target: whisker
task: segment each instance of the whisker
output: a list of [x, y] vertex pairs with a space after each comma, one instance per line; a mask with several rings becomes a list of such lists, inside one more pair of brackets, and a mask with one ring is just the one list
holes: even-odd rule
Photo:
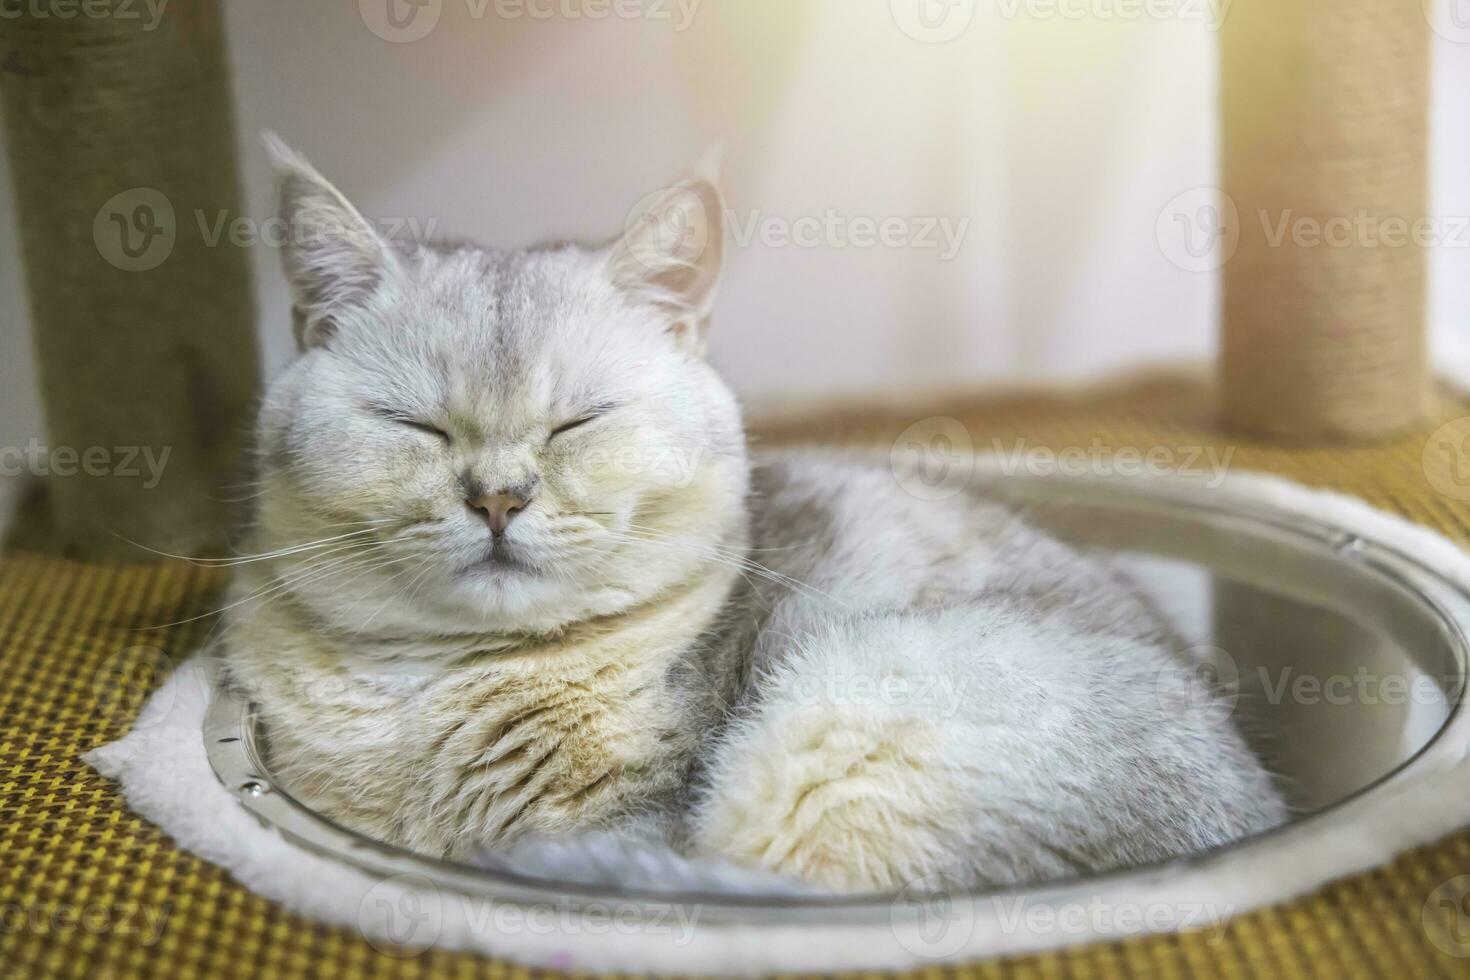
[[817, 588], [735, 552], [712, 545], [701, 546], [688, 543], [648, 528], [637, 527], [633, 532], [608, 532], [616, 537], [620, 535], [626, 540], [660, 544], [681, 549], [731, 567], [743, 568], [758, 576], [774, 583], [784, 585], [811, 597], [824, 599], [849, 610], [853, 608], [847, 603]]
[[[354, 552], [349, 548], [339, 548], [325, 554], [314, 556], [298, 575], [273, 578], [267, 585], [247, 596], [225, 605], [176, 622], [138, 628], [141, 632], [175, 627], [224, 613], [247, 603], [297, 587], [331, 572], [349, 566], [352, 562], [372, 557], [371, 552]], [[339, 552], [343, 550], [349, 551], [344, 555]]]
[[359, 529], [319, 540], [289, 546], [269, 552], [225, 558], [209, 558], [170, 553], [144, 545], [120, 535], [113, 535], [129, 544], [158, 556], [183, 561], [199, 567], [228, 567], [287, 556], [319, 548], [351, 538], [369, 535], [378, 530], [377, 526]]
[[366, 632], [368, 626], [391, 604], [395, 602], [422, 579], [432, 566], [431, 555], [420, 559], [419, 564], [409, 569], [403, 569], [396, 573], [389, 581], [390, 585], [395, 582], [406, 572], [412, 570], [414, 573], [408, 584], [399, 590], [381, 604], [377, 610], [357, 628], [362, 632]]

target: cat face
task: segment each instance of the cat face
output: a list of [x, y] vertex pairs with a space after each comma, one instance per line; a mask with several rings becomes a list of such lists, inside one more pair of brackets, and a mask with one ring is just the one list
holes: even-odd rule
[[291, 231], [284, 258], [294, 295], [301, 355], [268, 392], [259, 427], [262, 490], [259, 532], [262, 551], [329, 542], [282, 558], [293, 592], [331, 622], [356, 629], [473, 632], [540, 631], [636, 605], [681, 581], [743, 535], [747, 467], [738, 409], [729, 391], [702, 358], [703, 337], [721, 254], [719, 194], [709, 177], [695, 177], [656, 199], [628, 234], [603, 250], [569, 246], [507, 253], [470, 246], [393, 248], [311, 167], [283, 147], [274, 147], [282, 177], [282, 216]]

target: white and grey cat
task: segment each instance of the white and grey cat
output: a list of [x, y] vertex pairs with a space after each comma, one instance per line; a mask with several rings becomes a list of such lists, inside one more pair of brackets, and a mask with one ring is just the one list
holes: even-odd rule
[[224, 643], [231, 678], [260, 703], [285, 787], [308, 804], [375, 838], [454, 859], [540, 837], [608, 830], [658, 834], [685, 855], [711, 856], [838, 890], [892, 890], [932, 876], [973, 884], [1026, 882], [1156, 860], [1220, 844], [1282, 822], [1286, 809], [1269, 776], [1230, 724], [1161, 699], [1156, 678], [1178, 657], [1177, 642], [1124, 575], [1051, 539], [1002, 506], [969, 493], [932, 503], [907, 494], [888, 469], [821, 452], [750, 460], [735, 399], [702, 356], [723, 250], [722, 202], [712, 174], [700, 172], [655, 200], [646, 217], [612, 245], [501, 251], [468, 245], [392, 246], [305, 160], [275, 144], [301, 355], [271, 386], [259, 418], [259, 512], [250, 560], [237, 573]]

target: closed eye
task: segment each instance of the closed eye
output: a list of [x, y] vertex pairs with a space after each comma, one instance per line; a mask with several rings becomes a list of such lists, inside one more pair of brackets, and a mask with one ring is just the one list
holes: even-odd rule
[[594, 413], [573, 420], [565, 423], [557, 427], [551, 431], [550, 436], [552, 438], [585, 425], [600, 417], [600, 413]]
[[553, 429], [549, 438], [554, 438], [564, 433], [571, 431], [587, 424], [605, 415], [616, 407], [614, 404], [602, 404], [567, 422]]
[[447, 443], [452, 441], [450, 435], [444, 430], [432, 424], [394, 410], [377, 406], [370, 406], [371, 410], [377, 415], [387, 421], [413, 429], [436, 437]]
[[398, 417], [393, 420], [405, 426], [436, 437], [447, 443], [452, 441], [450, 435], [445, 431], [429, 423], [419, 421], [415, 419]]

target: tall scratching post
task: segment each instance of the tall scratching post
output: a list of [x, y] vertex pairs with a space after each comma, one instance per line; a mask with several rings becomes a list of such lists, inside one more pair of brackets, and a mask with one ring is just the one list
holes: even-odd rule
[[1425, 330], [1428, 28], [1420, 0], [1235, 0], [1222, 26], [1223, 189], [1238, 215], [1239, 244], [1224, 266], [1222, 378], [1224, 419], [1235, 430], [1297, 440], [1368, 440], [1391, 436], [1424, 421], [1432, 395]]
[[46, 484], [50, 528], [21, 530], [26, 546], [45, 545], [86, 557], [147, 557], [124, 539], [195, 553], [222, 542], [233, 520], [238, 476], [259, 369], [248, 255], [228, 235], [229, 222], [239, 216], [236, 155], [221, 23], [215, 0], [174, 0], [164, 5], [132, 3], [20, 4], [5, 25], [3, 105], [47, 430], [30, 456]]

